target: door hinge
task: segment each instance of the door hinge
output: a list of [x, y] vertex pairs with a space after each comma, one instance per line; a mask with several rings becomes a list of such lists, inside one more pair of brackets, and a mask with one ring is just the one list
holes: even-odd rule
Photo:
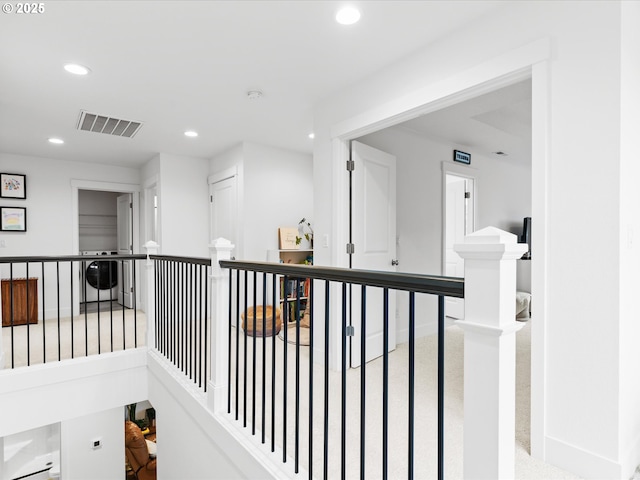
[[347, 243], [346, 246], [346, 253], [350, 255], [354, 254], [355, 252], [355, 245], [352, 243]]
[[129, 205], [130, 207], [132, 210], [133, 205], [131, 201]]
[[467, 199], [471, 198], [471, 192], [465, 192], [465, 194], [464, 198]]
[[347, 160], [346, 165], [346, 170], [350, 172], [355, 170], [355, 162], [352, 160]]
[[133, 293], [133, 287], [130, 287], [130, 292]]
[[346, 336], [354, 336], [355, 334], [355, 330], [353, 326], [346, 326]]
[[214, 196], [210, 195], [210, 203], [213, 203], [213, 197]]

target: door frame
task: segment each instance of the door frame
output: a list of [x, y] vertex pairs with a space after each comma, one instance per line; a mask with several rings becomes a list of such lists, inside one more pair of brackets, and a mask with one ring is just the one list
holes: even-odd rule
[[[352, 116], [332, 125], [328, 137], [331, 144], [331, 170], [334, 192], [330, 224], [335, 246], [330, 252], [330, 265], [348, 268], [348, 259], [344, 247], [348, 240], [348, 216], [344, 207], [348, 201], [348, 178], [344, 167], [349, 157], [349, 140], [374, 132], [526, 79], [532, 80], [532, 217], [536, 218], [535, 236], [536, 240], [535, 261], [532, 265], [532, 291], [536, 304], [536, 321], [532, 323], [531, 336], [531, 455], [542, 460], [546, 458], [546, 378], [547, 362], [545, 354], [546, 323], [548, 318], [547, 287], [548, 258], [546, 253], [548, 244], [547, 221], [550, 154], [549, 150], [550, 132], [550, 63], [552, 56], [552, 41], [546, 37], [511, 50], [451, 76], [444, 81], [428, 84], [408, 94], [404, 94], [364, 111], [353, 112]], [[332, 347], [329, 358], [331, 368], [340, 369], [341, 361], [339, 322], [331, 322], [329, 343]], [[331, 306], [330, 318], [339, 319], [341, 314], [338, 305]], [[331, 293], [333, 298], [341, 298], [337, 286]]]
[[[79, 255], [79, 190], [85, 190], [106, 191], [122, 193], [130, 193], [132, 197], [133, 209], [132, 213], [133, 217], [133, 253], [139, 253], [141, 246], [138, 244], [140, 240], [140, 210], [139, 201], [140, 185], [112, 182], [106, 182], [72, 179], [71, 182], [71, 204], [72, 226], [72, 255]], [[140, 306], [144, 305], [140, 293], [140, 280], [143, 275], [136, 275], [136, 304]], [[79, 311], [79, 281], [74, 286], [74, 300], [73, 311]]]
[[473, 191], [472, 195], [473, 207], [473, 227], [475, 228], [477, 224], [477, 204], [476, 200], [478, 195], [478, 190], [477, 169], [470, 167], [465, 167], [443, 161], [442, 165], [442, 235], [441, 239], [442, 245], [442, 259], [441, 272], [444, 277], [446, 269], [445, 260], [445, 256], [446, 224], [446, 179], [447, 175], [451, 175], [464, 178], [473, 181]]

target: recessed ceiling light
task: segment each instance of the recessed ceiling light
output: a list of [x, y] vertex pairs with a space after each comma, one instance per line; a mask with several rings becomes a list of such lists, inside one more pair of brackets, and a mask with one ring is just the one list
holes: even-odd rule
[[315, 134], [314, 133], [310, 133], [308, 136], [309, 139], [313, 139], [315, 138]]
[[198, 135], [198, 133], [194, 131], [185, 131], [184, 134], [185, 136], [190, 137], [197, 137]]
[[68, 72], [77, 75], [86, 75], [91, 72], [89, 68], [82, 65], [76, 64], [65, 64], [64, 69]]
[[250, 100], [256, 100], [262, 97], [263, 96], [263, 92], [259, 90], [251, 90], [247, 92], [247, 98]]
[[62, 139], [56, 138], [49, 138], [48, 141], [53, 144], [64, 144], [64, 141]]
[[351, 25], [359, 21], [361, 16], [360, 11], [356, 8], [351, 6], [347, 6], [340, 9], [337, 13], [335, 18], [338, 23], [342, 25]]

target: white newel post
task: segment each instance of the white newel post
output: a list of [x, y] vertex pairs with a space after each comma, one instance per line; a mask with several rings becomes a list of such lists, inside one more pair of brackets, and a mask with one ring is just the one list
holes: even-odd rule
[[157, 255], [159, 250], [159, 245], [153, 241], [149, 241], [143, 245], [145, 247], [147, 257], [145, 266], [146, 272], [146, 303], [145, 308], [147, 327], [147, 346], [149, 349], [156, 348], [155, 341], [155, 325], [156, 321], [155, 314], [155, 265], [154, 261], [150, 259], [150, 255]]
[[489, 226], [465, 237], [465, 244], [454, 245], [454, 250], [465, 260], [465, 318], [457, 323], [464, 331], [464, 479], [512, 479], [515, 475], [515, 333], [524, 325], [515, 321], [516, 262], [527, 250], [526, 244], [518, 244], [516, 235]]
[[211, 336], [211, 379], [208, 385], [208, 406], [215, 413], [225, 411], [227, 404], [228, 365], [229, 293], [229, 270], [220, 268], [219, 261], [231, 259], [231, 252], [235, 247], [230, 241], [223, 238], [218, 238], [209, 246], [211, 255], [211, 296], [212, 300], [211, 317], [212, 321]]

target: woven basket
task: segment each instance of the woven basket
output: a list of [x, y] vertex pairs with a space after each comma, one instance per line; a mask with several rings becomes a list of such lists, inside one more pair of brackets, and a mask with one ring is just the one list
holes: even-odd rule
[[[267, 305], [266, 308], [266, 319], [264, 333], [265, 336], [273, 336], [274, 334], [278, 334], [282, 326], [281, 313], [279, 308], [276, 309], [275, 332], [273, 330], [272, 314], [273, 310], [272, 306]], [[254, 328], [254, 307], [249, 307], [246, 312], [246, 324], [245, 321], [245, 313], [241, 313], [242, 321], [242, 327], [248, 336], [253, 336]], [[263, 305], [258, 305], [255, 310], [255, 337], [263, 337]]]

